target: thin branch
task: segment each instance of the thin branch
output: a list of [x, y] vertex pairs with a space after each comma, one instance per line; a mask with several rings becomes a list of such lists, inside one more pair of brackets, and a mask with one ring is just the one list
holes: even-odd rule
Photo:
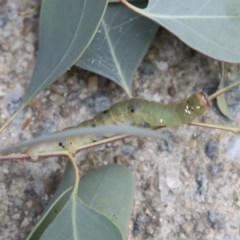
[[[116, 141], [124, 138], [129, 136], [130, 135], [125, 135], [121, 134], [123, 135], [118, 135], [104, 139], [100, 140], [96, 142], [92, 142], [79, 147], [77, 150], [77, 152], [78, 152], [85, 149], [103, 144], [110, 142]], [[14, 161], [28, 159], [32, 160], [30, 156], [26, 154], [9, 154], [11, 155], [6, 155], [0, 156], [0, 162], [5, 161]], [[55, 157], [60, 157], [62, 156], [69, 157], [69, 152], [67, 151], [59, 151], [57, 152], [39, 153], [38, 158], [38, 159], [42, 158]], [[34, 159], [33, 161], [35, 161]], [[36, 161], [38, 161], [37, 159]]]

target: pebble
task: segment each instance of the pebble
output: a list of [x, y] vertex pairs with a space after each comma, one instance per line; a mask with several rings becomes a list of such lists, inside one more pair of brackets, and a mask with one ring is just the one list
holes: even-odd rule
[[95, 95], [85, 99], [85, 103], [88, 107], [92, 109], [94, 113], [98, 113], [103, 111], [107, 109], [111, 106], [111, 101], [109, 97], [104, 96], [96, 94]]
[[17, 220], [21, 218], [21, 217], [20, 213], [16, 213], [12, 215], [12, 219], [15, 220]]
[[164, 137], [158, 140], [158, 150], [161, 152], [165, 151], [170, 152], [172, 151], [173, 145], [173, 134], [169, 131], [163, 131], [162, 130], [161, 135]]
[[139, 67], [139, 69], [138, 69], [140, 74], [142, 75], [149, 76], [153, 76], [155, 74], [156, 68], [153, 64], [154, 63], [148, 62], [150, 61], [146, 61], [142, 63]]
[[25, 217], [21, 224], [21, 227], [26, 228], [28, 225], [29, 227], [30, 222], [31, 224], [31, 219], [29, 217]]
[[134, 236], [136, 236], [142, 234], [145, 230], [147, 224], [150, 220], [150, 218], [145, 214], [139, 213], [136, 215], [136, 219], [134, 220], [132, 232]]
[[0, 28], [4, 28], [8, 22], [9, 18], [8, 19], [8, 15], [4, 14], [2, 15], [0, 15]]
[[132, 159], [136, 159], [136, 151], [133, 146], [129, 145], [125, 145], [125, 144], [120, 148], [122, 149], [122, 153], [128, 156]]
[[208, 141], [205, 146], [205, 152], [206, 156], [212, 160], [216, 159], [218, 155], [218, 145], [217, 141], [211, 139], [211, 140]]
[[181, 226], [182, 229], [184, 233], [188, 236], [190, 235], [193, 229], [193, 223], [191, 222], [184, 222]]
[[238, 134], [237, 136], [231, 137], [233, 138], [229, 141], [227, 153], [227, 157], [232, 160], [240, 162], [240, 137]]
[[55, 126], [55, 121], [50, 119], [47, 119], [43, 124], [41, 127], [41, 135], [45, 135], [48, 134], [53, 131], [53, 130]]
[[216, 230], [220, 230], [220, 229], [224, 228], [225, 224], [225, 219], [218, 213], [211, 211], [209, 211], [208, 214], [208, 220], [212, 229]]
[[[226, 94], [226, 97], [228, 105], [229, 108], [231, 113], [232, 113], [233, 118], [234, 118], [239, 114], [240, 110], [240, 106], [239, 101], [240, 103], [240, 88], [239, 86], [235, 88]], [[238, 78], [237, 80], [239, 80]]]
[[209, 166], [209, 172], [213, 177], [218, 175], [219, 173], [223, 171], [224, 166], [223, 163], [215, 163], [217, 164], [213, 164]]
[[195, 185], [194, 197], [197, 202], [202, 202], [206, 200], [206, 198], [208, 190], [208, 179], [206, 174], [204, 173], [197, 173], [195, 179], [196, 187]]
[[92, 75], [88, 77], [87, 80], [87, 87], [89, 91], [93, 93], [93, 92], [97, 92], [98, 88], [99, 79], [97, 75]]

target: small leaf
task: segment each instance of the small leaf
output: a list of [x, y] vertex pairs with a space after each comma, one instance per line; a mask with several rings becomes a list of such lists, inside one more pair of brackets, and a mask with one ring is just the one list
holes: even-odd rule
[[[218, 107], [222, 114], [227, 117], [227, 118], [232, 119], [232, 115], [227, 104], [226, 97], [226, 95], [227, 94], [223, 93], [216, 98]], [[222, 71], [220, 83], [218, 89], [219, 90], [223, 88], [224, 88], [224, 82], [225, 76], [224, 65], [222, 62]]]
[[142, 15], [143, 15], [157, 22], [179, 37], [183, 41], [191, 47], [211, 57], [224, 61], [239, 63], [240, 61], [240, 33], [239, 29], [240, 23], [240, 2], [237, 0], [226, 0], [228, 1], [210, 0], [206, 1], [198, 0], [150, 0], [146, 9], [140, 9], [132, 5], [125, 0], [121, 0], [121, 2], [131, 9]]
[[[150, 45], [155, 35], [158, 28], [158, 25], [144, 17], [141, 16], [126, 8], [121, 4], [109, 4], [96, 34], [90, 45], [78, 61], [76, 65], [80, 67], [99, 74], [109, 78], [116, 82], [118, 84], [131, 96], [131, 85], [133, 76], [138, 66]], [[142, 4], [138, 4], [138, 6], [145, 6]]]
[[64, 0], [42, 0], [39, 31], [39, 50], [32, 78], [23, 100], [23, 105], [25, 105], [41, 90], [56, 80], [60, 76], [73, 66], [77, 60], [82, 54], [90, 43], [94, 35], [106, 8], [107, 0], [70, 0], [66, 1]]

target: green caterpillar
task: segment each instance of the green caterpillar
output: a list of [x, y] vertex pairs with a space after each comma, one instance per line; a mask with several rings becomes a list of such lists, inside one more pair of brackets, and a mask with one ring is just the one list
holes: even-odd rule
[[[176, 127], [185, 124], [189, 124], [198, 117], [204, 114], [211, 104], [207, 94], [200, 92], [195, 93], [185, 100], [178, 102], [166, 104], [135, 98], [119, 102], [113, 105], [109, 109], [97, 114], [94, 118], [85, 121], [74, 127], [66, 128], [70, 129], [92, 126], [90, 127], [109, 125], [128, 124], [134, 126], [154, 128], [155, 127]], [[60, 142], [46, 143], [37, 145], [26, 150], [27, 154], [36, 159], [40, 153], [63, 150], [67, 150], [71, 153], [75, 153], [79, 146], [99, 140], [99, 137], [90, 137], [73, 137]]]

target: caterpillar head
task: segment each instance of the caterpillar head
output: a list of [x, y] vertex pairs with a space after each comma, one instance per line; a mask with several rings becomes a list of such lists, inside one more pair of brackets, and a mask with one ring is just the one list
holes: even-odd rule
[[187, 102], [184, 111], [186, 115], [193, 115], [197, 117], [203, 115], [210, 106], [210, 101], [206, 93], [202, 92], [198, 92], [191, 95], [187, 100]]

